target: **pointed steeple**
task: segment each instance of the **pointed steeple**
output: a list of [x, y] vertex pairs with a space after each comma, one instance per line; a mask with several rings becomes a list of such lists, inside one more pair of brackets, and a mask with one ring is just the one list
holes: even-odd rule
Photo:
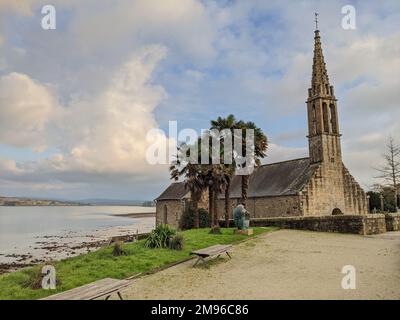
[[337, 101], [334, 94], [334, 87], [330, 85], [329, 79], [323, 53], [317, 18], [316, 21], [316, 28], [314, 38], [314, 51], [311, 86], [308, 90], [307, 109], [308, 114], [309, 140], [309, 144], [310, 158], [312, 163], [320, 162], [325, 163], [336, 164], [341, 163], [340, 138], [337, 108]]
[[320, 32], [318, 29], [318, 22], [317, 18], [319, 14], [315, 13], [316, 19], [316, 27], [314, 39], [314, 53], [312, 70], [312, 74], [311, 87], [309, 90], [309, 98], [312, 98], [316, 96], [329, 96], [334, 97], [333, 88], [330, 84], [323, 53], [321, 42]]
[[[321, 42], [320, 34], [320, 30], [315, 30], [314, 45], [314, 54], [312, 72], [312, 78], [311, 87], [314, 89], [320, 87], [321, 89], [326, 88], [326, 84], [330, 88], [328, 73], [327, 75], [326, 64], [324, 58]], [[322, 90], [323, 93], [326, 90]]]

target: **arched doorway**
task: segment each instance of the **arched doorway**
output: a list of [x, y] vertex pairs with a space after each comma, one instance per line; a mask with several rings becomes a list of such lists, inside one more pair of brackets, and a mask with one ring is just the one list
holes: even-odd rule
[[166, 224], [168, 223], [168, 212], [167, 205], [164, 205], [163, 216], [163, 223]]
[[338, 208], [334, 208], [332, 212], [332, 215], [343, 215], [343, 212]]

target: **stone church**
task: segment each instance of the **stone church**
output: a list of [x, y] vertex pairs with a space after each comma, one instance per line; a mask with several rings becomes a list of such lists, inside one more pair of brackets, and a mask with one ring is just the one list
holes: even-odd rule
[[[325, 216], [338, 214], [361, 215], [366, 214], [368, 210], [366, 194], [350, 173], [342, 161], [341, 147], [337, 105], [334, 88], [330, 83], [321, 45], [320, 32], [316, 29], [314, 40], [314, 51], [311, 86], [308, 90], [307, 106], [309, 157], [285, 161], [261, 166], [255, 169], [249, 180], [247, 208], [253, 217]], [[178, 227], [180, 218], [190, 198], [190, 193], [186, 190], [183, 182], [177, 182], [170, 185], [156, 200], [157, 223], [167, 223]], [[240, 176], [235, 176], [232, 183], [230, 204], [233, 208], [240, 201], [241, 191], [241, 181]], [[218, 201], [218, 215], [222, 218], [224, 214], [224, 199], [221, 195]], [[199, 206], [207, 208], [207, 200], [205, 195]]]

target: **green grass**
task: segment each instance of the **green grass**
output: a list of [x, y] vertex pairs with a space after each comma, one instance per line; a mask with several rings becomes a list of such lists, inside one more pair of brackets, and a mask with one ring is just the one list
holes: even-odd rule
[[[112, 246], [100, 249], [94, 252], [63, 260], [54, 263], [57, 279], [59, 283], [56, 290], [31, 289], [27, 284], [42, 266], [31, 267], [22, 269], [16, 272], [0, 275], [0, 300], [9, 299], [36, 299], [67, 290], [98, 280], [108, 277], [122, 279], [140, 273], [148, 272], [169, 264], [183, 260], [188, 258], [190, 252], [194, 250], [204, 248], [216, 244], [228, 244], [238, 242], [247, 238], [245, 235], [237, 235], [233, 234], [233, 229], [229, 229], [221, 228], [222, 234], [218, 235], [208, 234], [210, 229], [195, 229], [182, 232], [185, 240], [184, 250], [180, 251], [168, 249], [150, 249], [144, 247], [144, 240], [122, 246], [128, 255], [115, 257], [112, 254]], [[272, 228], [254, 228], [254, 236], [276, 229]]]

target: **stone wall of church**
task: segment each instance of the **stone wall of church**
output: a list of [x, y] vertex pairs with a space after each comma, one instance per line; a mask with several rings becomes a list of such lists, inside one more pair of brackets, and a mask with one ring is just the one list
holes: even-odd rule
[[[184, 211], [190, 204], [190, 199], [186, 199], [178, 200], [158, 200], [156, 204], [156, 225], [163, 224], [168, 224], [172, 226], [177, 229], [179, 229], [180, 220]], [[208, 210], [208, 191], [204, 191], [201, 198], [198, 204], [199, 209], [202, 208]]]
[[[251, 218], [274, 217], [298, 216], [302, 215], [302, 211], [299, 196], [281, 196], [277, 197], [270, 197], [248, 198], [246, 208], [250, 212]], [[224, 218], [225, 210], [225, 201], [222, 199], [217, 201], [217, 207], [218, 217], [222, 219]], [[232, 215], [232, 211], [234, 207], [238, 204], [239, 199], [230, 199], [230, 216]]]
[[302, 192], [302, 207], [305, 216], [311, 216], [332, 215], [335, 211], [348, 215], [355, 215], [366, 214], [368, 209], [367, 204], [366, 194], [341, 162], [337, 163], [332, 162], [328, 164], [324, 163], [320, 164], [310, 181]]
[[158, 200], [156, 204], [156, 225], [163, 224], [169, 224], [175, 228], [179, 228], [179, 222], [183, 212], [185, 208], [185, 201], [181, 200]]
[[343, 175], [345, 195], [345, 199], [346, 211], [355, 214], [368, 214], [368, 206], [366, 194], [364, 191], [350, 173], [347, 168], [343, 164]]
[[303, 212], [305, 216], [317, 216], [332, 215], [334, 210], [346, 214], [344, 196], [344, 189], [342, 167], [341, 163], [329, 162], [331, 163], [320, 163], [309, 182], [302, 191], [301, 195]]

